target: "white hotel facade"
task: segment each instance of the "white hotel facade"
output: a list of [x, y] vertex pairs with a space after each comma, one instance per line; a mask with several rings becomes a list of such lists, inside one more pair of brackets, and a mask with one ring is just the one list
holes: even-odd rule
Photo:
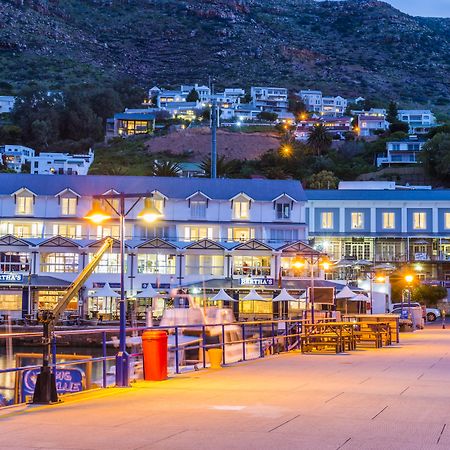
[[[54, 304], [67, 286], [90, 260], [106, 235], [119, 239], [119, 221], [114, 218], [100, 225], [89, 223], [84, 217], [92, 207], [93, 196], [111, 192], [138, 193], [151, 198], [164, 217], [154, 224], [145, 224], [136, 217], [145, 202], [142, 197], [126, 218], [126, 290], [128, 297], [141, 291], [149, 284], [167, 290], [176, 287], [202, 283], [218, 287], [240, 286], [242, 277], [257, 284], [263, 282], [275, 288], [280, 272], [286, 281], [303, 276], [307, 284], [306, 272], [294, 272], [292, 262], [302, 250], [308, 250], [304, 243], [307, 239], [305, 195], [300, 183], [293, 181], [139, 177], [2, 174], [0, 178], [0, 314], [7, 312], [14, 317], [20, 317]], [[87, 316], [94, 312], [115, 313], [111, 300], [94, 298], [95, 290], [109, 283], [113, 289], [119, 289], [119, 244], [118, 240], [87, 282], [79, 297], [71, 302], [69, 308]], [[127, 208], [131, 207], [135, 200], [128, 199]]]

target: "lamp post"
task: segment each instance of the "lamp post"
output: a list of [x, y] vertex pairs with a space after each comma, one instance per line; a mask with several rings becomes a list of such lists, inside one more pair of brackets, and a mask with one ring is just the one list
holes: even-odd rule
[[[129, 355], [126, 349], [126, 310], [125, 287], [125, 218], [129, 214], [142, 198], [144, 198], [144, 209], [136, 217], [149, 223], [153, 222], [162, 216], [161, 212], [154, 207], [151, 193], [119, 193], [117, 194], [111, 194], [95, 195], [92, 208], [84, 218], [96, 224], [100, 224], [106, 220], [113, 218], [108, 212], [103, 210], [100, 203], [101, 199], [105, 201], [119, 218], [120, 262], [120, 293], [119, 308], [120, 320], [119, 343], [119, 350], [116, 356], [116, 386], [121, 387], [125, 387], [129, 386]], [[126, 210], [126, 199], [132, 199], [136, 201]], [[110, 200], [120, 201], [117, 209]]]
[[405, 277], [406, 284], [407, 288], [408, 298], [408, 317], [410, 318], [413, 325], [412, 327], [412, 331], [414, 331], [414, 325], [413, 316], [411, 312], [411, 304], [412, 288], [412, 284], [414, 280], [414, 276], [411, 274], [407, 274]]
[[319, 253], [312, 253], [303, 258], [305, 260], [297, 260], [293, 262], [293, 266], [297, 269], [301, 269], [307, 263], [309, 264], [310, 272], [310, 290], [309, 299], [311, 310], [311, 321], [314, 325], [315, 321], [314, 302], [315, 304], [314, 291], [315, 287], [314, 268], [316, 264], [319, 269], [321, 264], [325, 270], [328, 270], [330, 266], [329, 262], [327, 260], [323, 260], [326, 255]]

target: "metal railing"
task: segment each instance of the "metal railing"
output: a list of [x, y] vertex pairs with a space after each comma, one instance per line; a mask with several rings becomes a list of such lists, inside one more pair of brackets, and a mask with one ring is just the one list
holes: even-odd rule
[[[142, 349], [140, 338], [144, 330], [166, 330], [169, 337], [168, 351], [169, 371], [173, 375], [208, 367], [208, 349], [218, 348], [222, 349], [222, 364], [225, 365], [264, 357], [301, 348], [302, 319], [251, 321], [220, 324], [186, 325], [127, 328], [127, 345], [130, 349], [132, 379], [137, 380], [143, 378]], [[74, 367], [89, 364], [94, 367], [92, 381], [86, 388], [98, 387], [105, 388], [114, 384], [114, 362], [118, 344], [119, 327], [106, 327], [93, 329], [56, 330], [52, 337], [52, 370]], [[24, 372], [40, 368], [42, 332], [22, 332], [0, 333], [0, 407], [21, 402], [17, 400], [18, 385], [21, 381]], [[16, 367], [6, 367], [13, 359], [2, 358], [2, 350], [9, 347], [9, 355], [13, 357], [25, 347], [28, 351], [32, 348], [38, 363]], [[81, 348], [86, 349], [88, 345], [91, 351], [85, 355], [80, 355], [80, 359], [67, 360], [64, 349], [70, 347], [71, 351]], [[64, 354], [59, 359], [59, 351]]]

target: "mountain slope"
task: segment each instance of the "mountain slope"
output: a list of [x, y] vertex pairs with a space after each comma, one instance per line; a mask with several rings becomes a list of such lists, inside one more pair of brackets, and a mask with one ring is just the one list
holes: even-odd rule
[[4, 19], [0, 28], [0, 80], [17, 85], [33, 79], [49, 81], [56, 88], [68, 83], [116, 78], [123, 75], [134, 77], [143, 85], [206, 81], [209, 74], [215, 78], [218, 85], [276, 84], [294, 88], [307, 87], [321, 88], [330, 93], [378, 98], [400, 98], [408, 102], [425, 104], [429, 100], [443, 104], [450, 100], [450, 20], [415, 18], [402, 13], [384, 2], [364, 0], [317, 2], [310, 0], [172, 0], [0, 0], [0, 16]]

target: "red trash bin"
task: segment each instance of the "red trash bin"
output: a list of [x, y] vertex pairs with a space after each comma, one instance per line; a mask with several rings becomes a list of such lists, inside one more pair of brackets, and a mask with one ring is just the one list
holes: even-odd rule
[[166, 331], [151, 330], [143, 331], [142, 338], [143, 355], [144, 375], [144, 380], [161, 381], [167, 379], [168, 336]]

